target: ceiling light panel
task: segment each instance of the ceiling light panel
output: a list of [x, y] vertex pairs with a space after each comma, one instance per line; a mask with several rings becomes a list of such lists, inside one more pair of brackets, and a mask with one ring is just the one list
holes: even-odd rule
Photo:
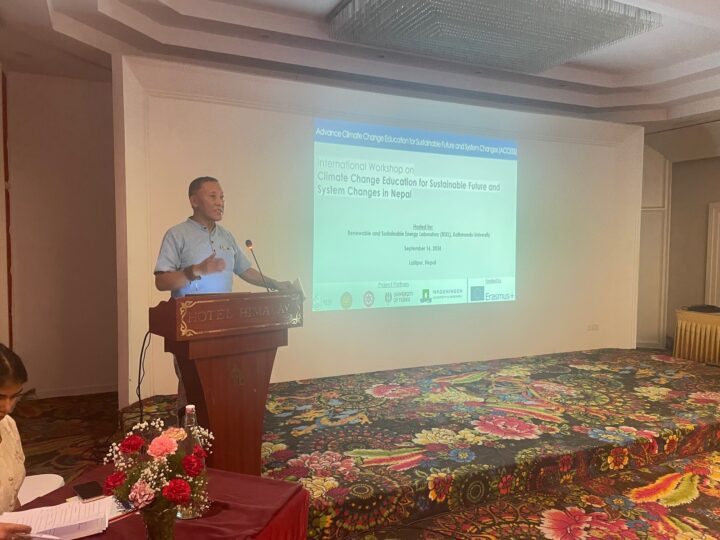
[[663, 23], [659, 14], [610, 0], [349, 0], [330, 17], [331, 32], [335, 39], [499, 69], [529, 73], [538, 73], [590, 52], [658, 27]]

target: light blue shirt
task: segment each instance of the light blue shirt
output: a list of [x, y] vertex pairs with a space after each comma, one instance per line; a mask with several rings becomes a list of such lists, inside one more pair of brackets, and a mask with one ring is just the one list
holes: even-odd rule
[[214, 253], [225, 260], [225, 271], [205, 275], [182, 288], [170, 292], [174, 299], [190, 294], [227, 293], [232, 292], [233, 273], [240, 275], [251, 267], [251, 263], [238, 246], [232, 234], [217, 223], [212, 231], [189, 217], [185, 222], [179, 224], [168, 230], [164, 236], [155, 268], [155, 273], [177, 271], [201, 262]]

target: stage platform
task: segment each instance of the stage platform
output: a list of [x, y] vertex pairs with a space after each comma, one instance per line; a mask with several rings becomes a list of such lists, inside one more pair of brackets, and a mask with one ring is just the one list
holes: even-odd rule
[[[681, 467], [695, 459], [717, 459], [713, 451], [720, 449], [720, 368], [646, 352], [631, 350], [599, 350], [388, 371], [271, 385], [267, 408], [263, 449], [264, 475], [302, 483], [311, 494], [309, 538], [413, 538], [418, 538], [445, 517], [477, 512], [494, 504], [528, 504], [543, 493], [621, 474], [643, 474], [644, 469], [664, 476], [662, 467]], [[683, 483], [711, 493], [720, 477], [713, 470]], [[712, 520], [705, 514], [692, 517], [700, 525], [708, 527]], [[539, 514], [552, 508], [548, 499], [537, 503]], [[638, 477], [635, 482], [655, 482], [648, 477]]]
[[711, 452], [674, 460], [659, 465], [611, 473], [581, 483], [560, 485], [553, 488], [505, 498], [461, 511], [444, 513], [385, 530], [377, 530], [362, 536], [363, 540], [479, 540], [502, 539], [523, 540], [534, 539], [569, 540], [576, 539], [631, 540], [665, 540], [720, 539], [720, 452]]

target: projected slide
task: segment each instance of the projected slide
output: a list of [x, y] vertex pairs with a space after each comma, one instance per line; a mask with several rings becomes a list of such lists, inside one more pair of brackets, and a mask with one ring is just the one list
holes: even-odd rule
[[316, 119], [314, 142], [314, 192], [313, 311], [505, 301], [515, 300], [517, 146], [514, 141], [493, 140], [476, 137], [321, 119]]

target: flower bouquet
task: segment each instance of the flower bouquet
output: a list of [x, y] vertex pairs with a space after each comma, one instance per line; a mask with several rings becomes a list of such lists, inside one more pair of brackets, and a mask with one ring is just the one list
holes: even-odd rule
[[140, 512], [145, 522], [148, 537], [152, 539], [173, 539], [174, 522], [176, 515], [183, 517], [198, 517], [209, 508], [205, 459], [210, 451], [213, 435], [207, 430], [198, 426], [191, 427], [187, 433], [184, 428], [173, 427], [165, 428], [162, 419], [136, 424], [120, 443], [113, 443], [105, 459], [106, 463], [112, 461], [116, 470], [105, 479], [104, 490], [107, 495], [114, 495], [118, 500], [129, 503]]

